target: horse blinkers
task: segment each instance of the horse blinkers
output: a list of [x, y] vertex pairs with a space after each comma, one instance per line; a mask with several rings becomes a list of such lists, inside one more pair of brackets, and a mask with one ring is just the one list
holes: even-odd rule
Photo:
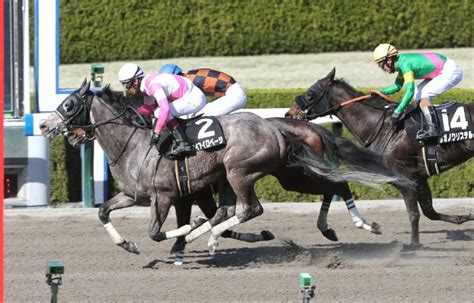
[[[320, 102], [323, 98], [327, 99], [326, 89], [323, 89], [318, 81], [312, 86], [302, 95], [300, 95], [295, 98], [295, 103], [285, 115], [285, 117], [294, 119], [303, 120], [312, 120], [307, 116], [315, 109], [321, 106], [321, 102]], [[319, 110], [318, 112], [323, 112], [326, 110]], [[329, 107], [329, 102], [326, 106]]]
[[94, 129], [90, 129], [84, 128], [90, 124], [90, 122], [87, 109], [89, 101], [89, 94], [81, 95], [78, 91], [76, 91], [70, 95], [56, 108], [55, 112], [60, 118], [62, 122], [57, 125], [60, 132], [67, 135], [69, 141], [73, 146], [78, 143], [81, 143], [86, 140], [94, 140]]

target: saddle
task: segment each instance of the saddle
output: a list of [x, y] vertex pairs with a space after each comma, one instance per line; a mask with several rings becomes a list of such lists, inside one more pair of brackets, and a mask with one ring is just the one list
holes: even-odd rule
[[434, 105], [436, 117], [433, 122], [438, 124], [438, 128], [442, 134], [438, 140], [429, 140], [427, 141], [417, 140], [417, 135], [420, 129], [423, 129], [424, 116], [418, 106], [412, 106], [403, 118], [404, 127], [408, 137], [420, 147], [422, 151], [426, 171], [429, 176], [439, 174], [437, 162], [437, 157], [436, 146], [439, 144], [448, 144], [474, 139], [474, 126], [472, 118], [468, 108], [463, 104], [450, 100], [438, 105]]

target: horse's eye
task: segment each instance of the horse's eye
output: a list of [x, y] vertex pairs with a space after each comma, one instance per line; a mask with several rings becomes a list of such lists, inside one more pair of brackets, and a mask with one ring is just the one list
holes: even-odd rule
[[71, 100], [67, 100], [63, 105], [63, 109], [67, 112], [69, 112], [73, 110], [74, 106], [74, 102]]
[[312, 90], [308, 90], [305, 94], [305, 96], [306, 100], [310, 100], [314, 98], [314, 92]]

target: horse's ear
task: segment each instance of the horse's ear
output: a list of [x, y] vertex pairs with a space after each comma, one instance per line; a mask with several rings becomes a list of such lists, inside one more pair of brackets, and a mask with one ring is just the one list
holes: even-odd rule
[[335, 75], [336, 71], [335, 67], [333, 67], [333, 68], [330, 72], [325, 78], [332, 81], [333, 80], [334, 80]]
[[89, 90], [90, 86], [90, 82], [86, 80], [88, 79], [86, 78], [85, 78], [79, 90], [80, 95], [83, 95]]

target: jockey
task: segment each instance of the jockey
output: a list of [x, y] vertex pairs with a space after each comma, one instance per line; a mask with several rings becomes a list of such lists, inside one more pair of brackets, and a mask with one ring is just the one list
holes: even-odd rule
[[243, 88], [234, 78], [227, 74], [222, 72], [207, 68], [194, 69], [184, 73], [180, 67], [174, 64], [164, 64], [159, 71], [161, 73], [169, 73], [179, 75], [189, 79], [198, 87], [203, 91], [206, 96], [210, 96], [216, 98], [211, 102], [206, 104], [203, 109], [193, 115], [211, 115], [213, 116], [224, 115], [245, 107], [247, 99], [247, 96]]
[[206, 102], [205, 95], [198, 89], [196, 89], [192, 82], [188, 79], [177, 75], [154, 73], [146, 76], [141, 68], [137, 65], [133, 63], [127, 63], [120, 68], [118, 75], [119, 81], [123, 84], [125, 89], [134, 96], [141, 92], [144, 96], [144, 104], [137, 110], [141, 113], [149, 115], [154, 114], [157, 119], [154, 129], [150, 144], [154, 145], [158, 143], [161, 132], [166, 125], [172, 132], [176, 143], [171, 153], [177, 156], [194, 154], [195, 150], [188, 142], [184, 131], [179, 124], [174, 118], [183, 115], [187, 115], [195, 113], [203, 108]]
[[[391, 74], [398, 70], [398, 75], [394, 84], [381, 90], [381, 93], [389, 95], [399, 91], [404, 84], [406, 91], [401, 102], [392, 115], [392, 125], [396, 125], [406, 106], [413, 97], [420, 107], [427, 123], [428, 129], [417, 136], [418, 139], [425, 139], [436, 138], [440, 136], [440, 132], [436, 124], [436, 115], [434, 109], [431, 104], [430, 100], [446, 91], [457, 84], [462, 80], [463, 73], [460, 67], [452, 60], [440, 54], [431, 52], [425, 52], [405, 54], [399, 54], [397, 49], [392, 44], [381, 44], [373, 51], [373, 60], [384, 71]], [[414, 79], [424, 79], [415, 89]]]

